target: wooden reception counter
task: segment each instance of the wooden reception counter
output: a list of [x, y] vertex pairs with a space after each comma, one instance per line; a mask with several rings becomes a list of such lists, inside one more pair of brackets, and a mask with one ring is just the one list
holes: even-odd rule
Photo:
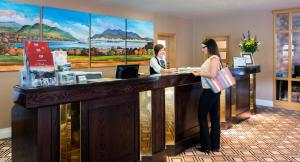
[[[68, 103], [80, 103], [80, 158], [82, 162], [135, 162], [140, 161], [140, 104], [139, 93], [145, 91], [151, 91], [152, 136], [151, 145], [151, 155], [172, 155], [177, 154], [198, 143], [199, 137], [199, 128], [197, 116], [199, 97], [202, 91], [201, 81], [199, 77], [195, 77], [191, 74], [165, 74], [163, 75], [142, 76], [138, 78], [121, 80], [115, 79], [102, 79], [90, 81], [84, 84], [68, 85], [40, 88], [25, 88], [17, 86], [14, 87], [14, 99], [15, 105], [12, 110], [12, 158], [13, 162], [57, 162], [61, 161], [60, 116], [60, 105]], [[166, 152], [165, 137], [165, 88], [174, 87], [174, 143]], [[240, 99], [245, 100], [249, 100], [249, 86], [244, 86], [249, 83], [241, 76], [245, 75], [248, 80], [248, 75], [253, 72], [245, 71], [244, 75], [238, 75], [233, 71], [238, 80], [237, 84], [238, 94], [237, 107], [240, 105], [245, 106], [241, 102], [249, 104], [249, 101], [239, 101]], [[227, 96], [232, 96], [232, 90], [227, 90], [226, 96], [226, 122], [231, 123], [231, 99]], [[147, 158], [153, 161], [162, 161], [166, 158]], [[239, 89], [244, 89], [240, 94]], [[240, 109], [236, 108], [237, 113]]]
[[81, 84], [29, 89], [23, 88], [18, 86], [14, 87], [14, 99], [15, 105], [12, 111], [12, 159], [16, 162], [56, 162], [60, 161], [60, 128], [59, 124], [60, 108], [60, 104], [76, 102], [80, 102], [81, 110], [81, 143], [80, 147], [81, 153], [80, 157], [82, 162], [135, 162], [140, 160], [139, 109], [139, 92], [150, 90], [152, 91], [152, 152], [155, 153], [165, 150], [165, 125], [164, 88], [169, 87], [175, 87], [175, 136], [174, 153], [178, 153], [191, 146], [197, 143], [199, 129], [197, 115], [199, 97], [202, 89], [200, 78], [196, 78], [191, 74], [167, 74], [165, 75], [155, 75], [126, 80], [108, 80], [104, 78], [97, 81], [93, 81], [86, 84]]

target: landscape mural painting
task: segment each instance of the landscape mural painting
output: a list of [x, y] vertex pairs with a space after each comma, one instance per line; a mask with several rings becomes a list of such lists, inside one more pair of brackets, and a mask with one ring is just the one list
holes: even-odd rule
[[39, 39], [40, 29], [40, 7], [38, 6], [26, 4], [5, 1], [1, 0], [0, 3], [0, 71], [7, 71], [20, 70], [23, 66], [23, 42], [26, 40], [35, 40]]
[[92, 14], [91, 17], [91, 66], [93, 67], [110, 66], [114, 66], [120, 64], [126, 64], [126, 50], [125, 46], [126, 36], [126, 26], [125, 19], [123, 18], [116, 17], [97, 14]]
[[80, 68], [89, 67], [89, 22], [90, 14], [88, 13], [81, 12], [62, 9], [46, 7], [43, 7], [43, 41], [49, 42], [49, 46], [51, 50], [55, 50], [66, 51], [68, 55], [68, 62], [70, 62], [73, 68]]
[[132, 64], [149, 65], [149, 61], [152, 56], [153, 58], [153, 54], [154, 34], [154, 26], [152, 22], [135, 20], [131, 19], [127, 19], [127, 37], [126, 41], [127, 55], [127, 62], [128, 64]]
[[[97, 14], [90, 14], [88, 13], [49, 7], [43, 7], [42, 23], [42, 37], [40, 37], [41, 21], [40, 6], [11, 2], [0, 0], [0, 71], [7, 71], [20, 70], [23, 66], [23, 48], [25, 40], [38, 40], [40, 38], [49, 43], [50, 50], [59, 50], [66, 51], [68, 55], [68, 62], [72, 63], [72, 68], [94, 67], [113, 66], [120, 64], [138, 64], [145, 65], [149, 64], [149, 60], [153, 55], [154, 26], [152, 22], [134, 20]], [[89, 35], [92, 38], [89, 40]]]

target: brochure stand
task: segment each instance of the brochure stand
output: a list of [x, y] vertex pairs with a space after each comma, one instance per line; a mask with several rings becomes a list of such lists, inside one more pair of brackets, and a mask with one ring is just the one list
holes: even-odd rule
[[48, 42], [34, 41], [26, 41], [24, 44], [25, 49], [23, 54], [24, 64], [24, 69], [20, 72], [21, 84], [22, 86], [31, 87], [41, 87], [46, 86], [57, 85], [58, 83], [57, 78], [55, 74], [55, 71], [53, 57], [51, 53], [51, 49], [49, 47]]

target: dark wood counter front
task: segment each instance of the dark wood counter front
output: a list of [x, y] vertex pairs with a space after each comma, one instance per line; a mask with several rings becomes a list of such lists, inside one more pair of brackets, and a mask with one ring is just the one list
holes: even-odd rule
[[230, 88], [228, 88], [226, 94], [230, 95], [231, 97], [226, 100], [227, 105], [231, 107], [232, 108], [226, 108], [227, 111], [231, 111], [232, 109], [234, 110], [233, 115], [232, 122], [237, 123], [244, 120], [249, 118], [252, 110], [255, 114], [256, 112], [256, 73], [260, 73], [261, 69], [259, 65], [242, 67], [235, 68], [231, 68], [231, 71], [236, 80], [236, 85]]
[[[143, 160], [149, 160], [154, 162], [165, 161], [165, 156], [177, 154], [198, 143], [199, 137], [198, 111], [199, 99], [202, 89], [200, 77], [195, 77], [191, 74], [165, 74], [163, 75], [140, 76], [139, 78], [122, 80], [105, 78], [97, 80], [92, 80], [85, 84], [68, 85], [40, 88], [25, 88], [17, 86], [14, 87], [14, 99], [15, 105], [12, 110], [12, 158], [13, 162], [58, 162], [61, 160], [60, 127], [61, 104], [74, 103], [79, 104], [80, 110], [80, 154], [81, 162], [135, 162], [140, 161], [140, 103], [139, 92], [151, 91], [151, 119], [151, 134], [152, 138], [151, 145], [151, 152], [149, 156], [144, 156]], [[252, 67], [248, 68], [237, 68], [231, 69], [237, 81], [236, 87], [226, 89], [226, 115], [225, 119], [227, 123], [231, 123], [232, 108], [235, 104], [235, 114], [234, 119], [244, 119], [250, 116], [250, 74], [254, 75], [254, 95], [255, 93], [255, 73], [260, 72], [260, 67]], [[174, 144], [166, 147], [165, 134], [165, 88], [174, 86]]]
[[148, 90], [152, 90], [152, 153], [155, 154], [165, 150], [165, 129], [164, 88], [169, 87], [175, 87], [175, 143], [173, 148], [170, 152], [176, 154], [197, 143], [199, 131], [197, 116], [199, 98], [202, 88], [199, 78], [195, 77], [191, 74], [174, 74], [172, 75], [163, 75], [141, 76], [140, 78], [124, 80], [110, 80], [104, 79], [83, 84], [69, 85], [41, 88], [26, 89], [18, 86], [14, 87], [14, 99], [15, 105], [12, 111], [12, 160], [18, 162], [56, 162], [60, 161], [60, 133], [59, 124], [60, 104], [75, 102], [80, 102], [81, 110], [81, 162], [135, 162], [140, 160], [139, 96], [139, 92]]

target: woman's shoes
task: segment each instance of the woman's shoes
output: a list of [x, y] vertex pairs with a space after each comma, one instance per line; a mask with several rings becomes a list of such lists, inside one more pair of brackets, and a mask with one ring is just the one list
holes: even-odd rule
[[201, 147], [199, 148], [196, 147], [197, 150], [201, 152], [203, 152], [209, 154], [210, 150], [211, 149], [206, 149]]
[[213, 152], [219, 152], [219, 148], [215, 148], [210, 150]]
[[202, 147], [196, 147], [196, 148], [198, 151], [203, 152], [209, 154], [211, 152], [219, 152], [219, 150], [220, 148], [206, 149]]

